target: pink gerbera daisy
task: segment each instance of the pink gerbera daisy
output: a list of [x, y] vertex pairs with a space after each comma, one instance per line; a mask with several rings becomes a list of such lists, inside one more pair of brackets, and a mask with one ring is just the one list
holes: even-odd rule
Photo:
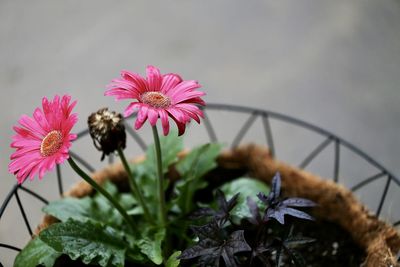
[[200, 117], [203, 117], [203, 113], [197, 105], [205, 105], [205, 103], [201, 98], [206, 93], [195, 90], [202, 86], [196, 81], [192, 80], [184, 81], [179, 75], [171, 73], [162, 75], [157, 67], [148, 66], [146, 70], [147, 76], [146, 80], [138, 74], [127, 71], [121, 71], [121, 79], [113, 79], [104, 95], [115, 96], [116, 100], [125, 99], [134, 99], [136, 101], [129, 104], [125, 110], [124, 115], [126, 117], [138, 110], [138, 112], [135, 124], [135, 129], [140, 129], [148, 118], [152, 126], [156, 125], [158, 118], [160, 118], [164, 135], [169, 134], [169, 122], [168, 117], [172, 118], [178, 126], [179, 136], [184, 133], [186, 124], [192, 119], [200, 123]]
[[72, 109], [76, 105], [76, 101], [70, 103], [71, 97], [65, 94], [61, 99], [57, 94], [51, 102], [45, 96], [42, 100], [42, 104], [43, 110], [36, 108], [33, 114], [33, 118], [26, 115], [22, 115], [18, 122], [23, 127], [17, 126], [12, 127], [16, 133], [12, 139], [11, 147], [17, 150], [10, 156], [11, 162], [8, 168], [10, 173], [16, 174], [17, 179], [19, 184], [22, 184], [29, 175], [31, 181], [37, 173], [40, 180], [46, 172], [54, 168], [55, 164], [59, 164], [69, 157], [68, 153], [72, 140], [76, 139], [77, 135], [69, 133], [77, 120], [77, 114], [71, 114]]

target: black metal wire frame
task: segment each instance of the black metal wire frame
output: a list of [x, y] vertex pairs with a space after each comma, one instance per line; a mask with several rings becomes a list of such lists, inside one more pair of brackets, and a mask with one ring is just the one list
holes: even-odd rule
[[[266, 141], [272, 156], [275, 156], [275, 147], [273, 133], [270, 121], [273, 120], [281, 121], [304, 128], [325, 137], [326, 138], [311, 151], [298, 166], [301, 168], [305, 168], [326, 148], [333, 142], [334, 144], [334, 168], [332, 178], [334, 182], [339, 182], [340, 172], [340, 165], [341, 147], [345, 147], [359, 156], [378, 170], [377, 174], [367, 178], [349, 189], [355, 191], [370, 184], [375, 181], [381, 179], [386, 179], [378, 207], [375, 213], [378, 217], [381, 214], [382, 208], [385, 202], [390, 184], [394, 183], [400, 186], [400, 179], [367, 154], [347, 141], [328, 131], [309, 123], [289, 116], [274, 112], [265, 110], [247, 107], [223, 104], [208, 104], [207, 107], [203, 108], [205, 116], [203, 122], [203, 124], [207, 132], [210, 142], [217, 142], [218, 140], [216, 131], [209, 117], [208, 110], [236, 112], [250, 115], [249, 116], [237, 133], [231, 145], [232, 148], [238, 146], [248, 131], [257, 119], [261, 117]], [[49, 204], [45, 198], [21, 185], [15, 184], [11, 189], [2, 203], [0, 209], [0, 219], [1, 219], [12, 198], [15, 198], [22, 217], [29, 235], [32, 235], [32, 228], [19, 195], [21, 193], [26, 193], [46, 204]], [[146, 151], [147, 145], [137, 132], [127, 125], [127, 132], [143, 151]], [[70, 156], [72, 157], [90, 172], [96, 171], [88, 162], [72, 151], [70, 151]], [[63, 193], [62, 172], [59, 165], [56, 170], [58, 189], [61, 197]], [[12, 245], [0, 242], [0, 250], [4, 249], [20, 251], [21, 249]], [[90, 131], [84, 130], [78, 133], [78, 139], [87, 136]], [[400, 220], [393, 223], [394, 227], [400, 225]], [[112, 163], [115, 157], [111, 156], [108, 161]], [[136, 117], [133, 114], [130, 119]]]

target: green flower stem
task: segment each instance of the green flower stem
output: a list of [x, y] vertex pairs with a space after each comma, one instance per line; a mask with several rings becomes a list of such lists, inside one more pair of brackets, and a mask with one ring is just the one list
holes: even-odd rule
[[152, 127], [155, 148], [157, 164], [158, 184], [159, 203], [160, 201], [159, 206], [160, 210], [159, 211], [160, 219], [162, 227], [166, 227], [166, 206], [165, 202], [164, 181], [163, 172], [162, 161], [162, 157], [161, 150], [160, 141], [156, 125]]
[[129, 181], [130, 186], [133, 193], [138, 200], [143, 210], [146, 220], [151, 223], [155, 223], [154, 222], [151, 217], [149, 211], [145, 202], [144, 197], [137, 184], [133, 176], [123, 151], [121, 148], [118, 148], [118, 153], [120, 157], [124, 167], [128, 175]]
[[68, 161], [70, 165], [76, 173], [80, 176], [88, 183], [98, 192], [108, 199], [111, 203], [118, 211], [123, 217], [128, 224], [131, 229], [134, 234], [137, 228], [134, 221], [132, 219], [127, 213], [125, 210], [114, 197], [113, 197], [104, 189], [99, 185], [87, 174], [78, 166], [72, 158], [73, 157], [68, 157]]

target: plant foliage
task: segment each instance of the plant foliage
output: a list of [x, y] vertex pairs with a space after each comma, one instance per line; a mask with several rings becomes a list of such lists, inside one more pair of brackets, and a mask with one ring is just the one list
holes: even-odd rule
[[[281, 183], [280, 176], [278, 172], [273, 179], [271, 189], [268, 195], [260, 192], [254, 181], [247, 179], [242, 179], [227, 183], [221, 187], [229, 196], [228, 200], [223, 191], [216, 190], [216, 210], [209, 207], [203, 207], [196, 212], [194, 218], [208, 217], [209, 219], [205, 224], [191, 227], [193, 233], [198, 241], [192, 246], [184, 250], [178, 258], [188, 262], [194, 261], [198, 266], [218, 266], [222, 265], [227, 267], [246, 266], [281, 266], [283, 260], [292, 262], [297, 266], [305, 266], [304, 259], [294, 248], [315, 241], [305, 237], [293, 235], [293, 227], [288, 228], [284, 223], [284, 215], [288, 214], [300, 219], [313, 219], [307, 213], [297, 210], [298, 213], [291, 212], [292, 207], [311, 207], [315, 205], [312, 201], [300, 198], [280, 199]], [[244, 205], [245, 201], [240, 195], [238, 188], [242, 188], [248, 195], [246, 201], [248, 212], [234, 213], [236, 206]], [[231, 218], [239, 214], [242, 216], [238, 223]], [[258, 204], [251, 196], [260, 198]], [[280, 223], [276, 224], [271, 218], [275, 219]]]
[[14, 263], [14, 267], [35, 267], [39, 265], [43, 265], [45, 267], [52, 267], [58, 257], [62, 255], [62, 253], [56, 251], [41, 240], [40, 238], [36, 237], [28, 243], [28, 244], [17, 256]]
[[[271, 190], [262, 182], [246, 177], [239, 178], [224, 184], [215, 190], [215, 200], [210, 203], [200, 203], [195, 198], [197, 192], [209, 185], [204, 176], [218, 166], [216, 162], [222, 146], [218, 144], [206, 144], [195, 148], [183, 156], [179, 154], [183, 147], [182, 140], [172, 134], [161, 138], [163, 161], [162, 169], [167, 179], [166, 185], [168, 214], [168, 226], [161, 225], [158, 220], [147, 221], [143, 215], [143, 210], [135, 196], [130, 192], [120, 192], [116, 186], [108, 181], [102, 186], [134, 219], [136, 226], [132, 231], [126, 224], [122, 216], [103, 195], [97, 193], [80, 199], [67, 197], [50, 203], [43, 208], [44, 212], [56, 218], [60, 221], [44, 230], [24, 248], [15, 261], [15, 267], [33, 267], [39, 265], [51, 267], [61, 255], [66, 255], [73, 260], [79, 260], [86, 264], [96, 264], [103, 267], [124, 266], [128, 263], [149, 266], [161, 265], [169, 267], [186, 266], [223, 266], [227, 267], [246, 266], [279, 266], [284, 262], [290, 261], [299, 266], [304, 266], [304, 261], [295, 248], [313, 241], [304, 237], [293, 235], [293, 227], [286, 225], [285, 214], [296, 218], [312, 220], [311, 216], [299, 209], [311, 207], [315, 205], [312, 201], [301, 198], [281, 198], [281, 180], [278, 172], [273, 179]], [[129, 166], [149, 209], [150, 216], [157, 219], [158, 205], [158, 197], [155, 185], [157, 177], [155, 147], [149, 145], [145, 161]], [[181, 177], [178, 181], [168, 179], [171, 170]], [[174, 251], [169, 245], [174, 242]], [[195, 219], [189, 223], [189, 218]]]
[[276, 219], [279, 223], [284, 224], [284, 215], [290, 215], [301, 219], [314, 220], [311, 216], [306, 213], [291, 207], [314, 207], [315, 203], [310, 200], [302, 198], [293, 198], [283, 199], [280, 197], [281, 179], [280, 174], [276, 173], [272, 180], [272, 185], [270, 193], [266, 196], [265, 194], [260, 192], [258, 195], [258, 198], [267, 205], [266, 211], [264, 217], [264, 222], [271, 218]]
[[54, 224], [40, 233], [39, 238], [45, 243], [56, 251], [68, 255], [72, 260], [81, 259], [84, 264], [98, 264], [103, 267], [108, 266], [115, 266], [117, 267], [124, 266], [125, 253], [127, 248], [127, 244], [123, 239], [122, 235], [112, 228], [108, 226], [104, 226], [99, 223], [91, 222], [92, 221], [83, 222], [70, 219], [65, 222]]

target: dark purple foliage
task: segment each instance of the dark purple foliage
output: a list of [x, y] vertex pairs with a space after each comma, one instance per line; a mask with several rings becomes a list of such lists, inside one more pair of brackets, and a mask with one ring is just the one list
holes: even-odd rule
[[181, 255], [177, 258], [185, 260], [196, 258], [198, 258], [198, 262], [199, 266], [219, 266], [222, 257], [226, 267], [234, 267], [239, 266], [234, 254], [241, 252], [251, 251], [251, 247], [247, 243], [244, 237], [244, 230], [239, 230], [232, 232], [229, 236], [225, 237], [223, 236], [223, 232], [216, 221], [214, 220], [203, 226], [196, 226], [191, 228], [199, 239], [199, 242], [195, 245], [183, 251]]
[[249, 196], [247, 198], [247, 204], [249, 208], [251, 216], [251, 217], [247, 219], [253, 224], [255, 225], [259, 225], [263, 223], [263, 220], [260, 214], [259, 208], [256, 202]]
[[235, 194], [232, 198], [227, 201], [225, 195], [221, 190], [217, 189], [216, 194], [217, 204], [218, 206], [218, 210], [215, 210], [208, 207], [204, 208], [201, 208], [194, 212], [191, 217], [194, 218], [199, 218], [204, 217], [213, 216], [217, 223], [221, 226], [227, 222], [229, 220], [230, 216], [230, 211], [234, 208], [237, 203], [239, 195], [239, 193]]
[[279, 266], [281, 265], [282, 257], [283, 254], [285, 254], [294, 262], [296, 266], [306, 266], [306, 263], [303, 257], [294, 249], [298, 246], [310, 243], [315, 242], [315, 239], [304, 237], [293, 236], [293, 229], [294, 227], [292, 226], [289, 231], [289, 234], [282, 240], [279, 238], [274, 239], [276, 240], [275, 245], [277, 249], [276, 258], [276, 265]]
[[[260, 192], [257, 196], [263, 202], [267, 205], [263, 219], [265, 221], [271, 218], [276, 219], [279, 223], [283, 224], [285, 223], [284, 218], [285, 215], [290, 215], [302, 219], [313, 220], [313, 217], [302, 211], [292, 208], [295, 207], [314, 207], [316, 204], [312, 201], [307, 199], [301, 198], [290, 198], [284, 199], [280, 198], [281, 177], [279, 173], [276, 173], [272, 180], [271, 190], [268, 196]], [[250, 210], [253, 209], [249, 205]]]
[[[310, 215], [295, 208], [311, 207], [316, 206], [314, 202], [301, 198], [290, 198], [284, 199], [280, 198], [281, 188], [281, 180], [278, 172], [272, 180], [271, 191], [267, 196], [260, 192], [257, 197], [268, 206], [262, 214], [258, 205], [251, 197], [247, 195], [247, 203], [251, 216], [247, 220], [251, 225], [242, 220], [240, 225], [232, 222], [230, 213], [238, 202], [239, 192], [227, 201], [223, 191], [216, 190], [216, 202], [219, 209], [202, 208], [194, 213], [191, 218], [212, 217], [205, 225], [191, 227], [194, 234], [200, 240], [189, 248], [185, 249], [178, 258], [182, 260], [183, 265], [187, 264], [198, 266], [223, 266], [228, 267], [249, 266], [281, 266], [282, 261], [291, 261], [297, 266], [305, 266], [304, 258], [294, 249], [298, 246], [314, 241], [308, 238], [292, 235], [293, 228], [285, 224], [284, 216], [289, 215], [303, 219], [314, 220]], [[274, 218], [279, 224], [269, 219]]]

